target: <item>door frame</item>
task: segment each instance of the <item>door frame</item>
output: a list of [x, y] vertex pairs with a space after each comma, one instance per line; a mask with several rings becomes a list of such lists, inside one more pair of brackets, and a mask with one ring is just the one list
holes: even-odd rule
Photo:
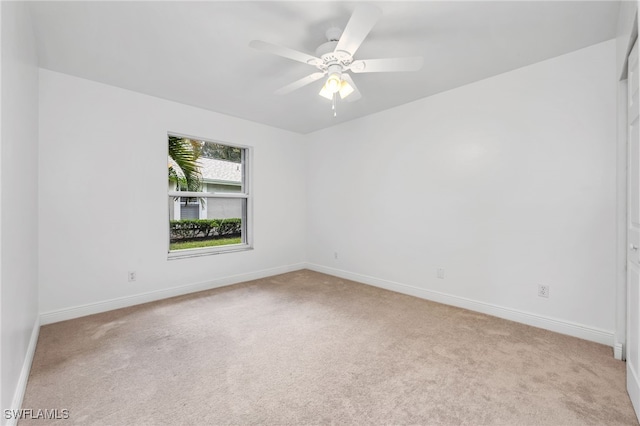
[[627, 218], [628, 196], [627, 180], [628, 158], [628, 92], [628, 80], [627, 71], [629, 55], [638, 38], [638, 13], [636, 8], [634, 18], [624, 54], [625, 60], [617, 82], [617, 110], [616, 177], [616, 272], [615, 287], [616, 296], [614, 350], [614, 358], [621, 360], [626, 360], [627, 304]]
[[626, 360], [627, 300], [627, 217], [628, 195], [627, 179], [628, 157], [628, 120], [627, 116], [628, 94], [628, 82], [626, 69], [627, 59], [624, 73], [618, 81], [617, 89], [618, 93], [617, 102], [618, 112], [616, 158], [616, 249], [616, 309], [614, 345], [614, 357], [619, 360]]

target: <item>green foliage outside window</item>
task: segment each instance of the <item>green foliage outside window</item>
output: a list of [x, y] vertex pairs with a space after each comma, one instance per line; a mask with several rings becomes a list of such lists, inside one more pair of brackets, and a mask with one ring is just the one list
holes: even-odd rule
[[170, 242], [193, 240], [199, 240], [241, 236], [242, 222], [241, 218], [230, 218], [228, 219], [197, 219], [175, 220], [170, 221]]

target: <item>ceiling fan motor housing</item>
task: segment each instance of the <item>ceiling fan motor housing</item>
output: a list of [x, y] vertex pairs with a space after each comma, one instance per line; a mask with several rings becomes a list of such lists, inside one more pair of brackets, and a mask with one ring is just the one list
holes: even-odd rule
[[315, 65], [323, 71], [328, 70], [331, 65], [340, 65], [343, 70], [353, 62], [353, 57], [348, 52], [340, 50], [336, 51], [340, 36], [342, 35], [342, 29], [335, 27], [327, 29], [326, 34], [328, 41], [319, 46], [316, 50], [316, 56], [322, 59], [323, 63]]
[[319, 46], [316, 50], [315, 52], [318, 57], [324, 58], [325, 55], [333, 54], [336, 46], [337, 46], [338, 42], [339, 41], [327, 41]]

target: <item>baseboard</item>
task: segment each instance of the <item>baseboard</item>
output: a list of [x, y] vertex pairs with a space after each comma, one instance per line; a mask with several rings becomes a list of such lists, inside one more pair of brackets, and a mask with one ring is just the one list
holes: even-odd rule
[[306, 268], [312, 270], [405, 294], [494, 316], [576, 337], [614, 347], [614, 332], [594, 328], [566, 321], [503, 307], [448, 294], [420, 288], [404, 284], [311, 263], [299, 263], [220, 278], [215, 280], [196, 283], [89, 304], [53, 311], [46, 312], [40, 314], [40, 324], [44, 325], [117, 309], [205, 290], [216, 288], [294, 271]]
[[462, 308], [529, 325], [563, 334], [572, 336], [606, 345], [612, 347], [614, 346], [614, 332], [590, 327], [579, 324], [503, 307], [448, 294], [420, 288], [395, 282], [310, 263], [306, 264], [307, 269], [393, 291], [437, 302]]
[[[23, 364], [13, 397], [11, 409], [13, 414], [21, 409], [33, 360], [38, 339], [40, 327], [40, 323], [39, 318], [36, 318], [33, 328]], [[11, 416], [13, 418], [7, 419], [6, 426], [16, 426], [19, 418]], [[3, 418], [5, 414], [3, 411]]]
[[105, 301], [72, 307], [54, 311], [45, 312], [40, 314], [40, 323], [44, 325], [81, 317], [140, 304], [196, 292], [230, 285], [303, 269], [307, 266], [305, 263], [294, 264], [225, 277], [219, 279], [201, 282], [144, 293], [112, 299]]
[[623, 344], [618, 342], [617, 341], [614, 345], [613, 350], [614, 348], [614, 358], [618, 360], [624, 360], [623, 348]]

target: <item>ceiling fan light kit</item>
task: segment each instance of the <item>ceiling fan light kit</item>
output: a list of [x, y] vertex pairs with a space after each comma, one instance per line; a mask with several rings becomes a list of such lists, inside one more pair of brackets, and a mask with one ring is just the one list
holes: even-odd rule
[[261, 41], [255, 40], [250, 42], [250, 47], [310, 65], [315, 66], [318, 71], [279, 89], [274, 93], [284, 95], [314, 82], [328, 75], [319, 93], [323, 97], [332, 101], [332, 108], [335, 114], [336, 93], [343, 99], [349, 97], [348, 101], [354, 101], [360, 99], [361, 95], [348, 72], [351, 71], [355, 73], [417, 71], [422, 67], [423, 59], [419, 57], [405, 58], [392, 58], [365, 60], [354, 60], [353, 56], [382, 14], [379, 8], [370, 4], [361, 4], [356, 7], [343, 32], [340, 28], [331, 27], [325, 33], [328, 40], [317, 48], [314, 56], [288, 48]]
[[341, 99], [344, 99], [356, 90], [345, 80], [341, 79], [340, 75], [335, 73], [330, 75], [326, 82], [322, 87], [319, 93], [320, 96], [332, 101], [332, 107], [334, 118], [337, 114], [336, 107], [336, 94], [339, 94]]
[[329, 76], [325, 84], [326, 89], [332, 93], [336, 93], [340, 89], [341, 79], [341, 70], [338, 65], [333, 65], [329, 68], [335, 68], [329, 71]]
[[342, 100], [351, 94], [354, 93], [354, 89], [346, 80], [342, 80], [340, 86], [339, 93]]

